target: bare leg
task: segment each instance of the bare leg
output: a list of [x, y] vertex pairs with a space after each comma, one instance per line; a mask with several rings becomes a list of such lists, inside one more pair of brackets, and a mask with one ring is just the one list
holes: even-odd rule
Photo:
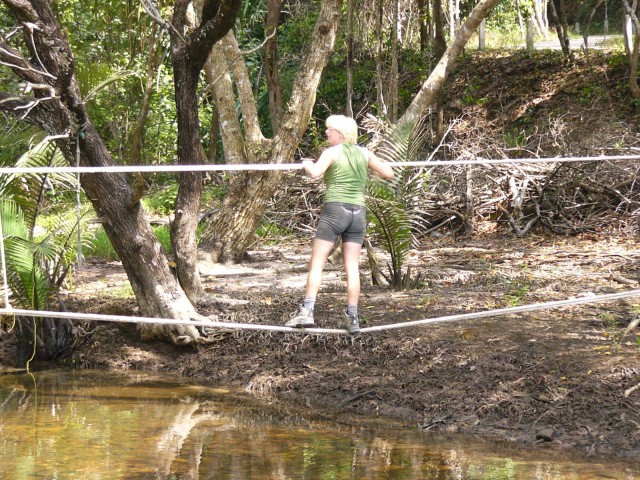
[[343, 244], [343, 254], [346, 277], [347, 277], [347, 305], [358, 305], [361, 286], [360, 287], [359, 265], [361, 245], [357, 243], [347, 242]]
[[305, 298], [316, 298], [321, 284], [322, 274], [328, 257], [335, 243], [320, 239], [314, 238], [312, 245], [312, 253], [309, 265], [309, 269], [307, 279]]

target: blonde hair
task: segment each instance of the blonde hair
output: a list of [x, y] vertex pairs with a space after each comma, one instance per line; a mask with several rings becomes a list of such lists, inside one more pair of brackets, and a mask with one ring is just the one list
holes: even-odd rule
[[329, 129], [334, 129], [341, 133], [345, 141], [354, 144], [356, 144], [358, 136], [358, 129], [356, 121], [352, 118], [342, 115], [331, 115], [326, 120], [326, 127]]

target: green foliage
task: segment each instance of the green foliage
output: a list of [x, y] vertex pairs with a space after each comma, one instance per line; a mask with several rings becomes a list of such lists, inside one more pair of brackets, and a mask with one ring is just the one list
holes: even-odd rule
[[101, 226], [94, 230], [90, 239], [89, 244], [86, 250], [86, 256], [98, 257], [109, 261], [113, 261], [119, 259], [103, 227]]
[[[410, 268], [404, 273], [403, 268], [409, 251], [416, 242], [416, 234], [425, 231], [427, 227], [421, 207], [421, 196], [420, 192], [429, 176], [423, 168], [414, 169], [405, 168], [397, 170], [393, 181], [372, 180], [368, 186], [367, 205], [371, 224], [370, 231], [381, 243], [390, 256], [389, 273], [385, 278], [393, 288], [402, 289], [419, 287], [422, 281], [422, 274], [412, 278]], [[408, 123], [400, 124], [388, 134], [383, 146], [378, 153], [380, 157], [393, 162], [409, 161], [419, 157], [426, 138], [427, 132], [421, 122], [416, 125]]]
[[526, 279], [518, 279], [512, 282], [511, 281], [508, 291], [504, 296], [506, 303], [510, 306], [516, 306], [521, 305], [525, 303], [525, 298], [531, 287], [530, 282]]
[[[116, 252], [103, 227], [101, 226], [91, 232], [91, 237], [87, 239], [87, 245], [85, 248], [87, 256], [98, 257], [110, 261], [116, 261], [118, 257]], [[168, 225], [158, 225], [152, 227], [154, 233], [160, 242], [165, 252], [169, 254], [172, 250], [170, 235], [170, 229]]]
[[41, 261], [50, 257], [51, 251], [46, 243], [40, 244], [32, 240], [31, 232], [25, 216], [17, 203], [7, 198], [1, 198], [0, 203], [0, 221], [2, 222], [4, 250], [7, 272], [7, 280], [11, 293], [11, 300], [14, 305], [23, 308], [41, 310], [47, 308], [50, 289], [50, 283], [46, 277], [44, 271], [39, 266]]
[[[30, 310], [51, 310], [50, 303], [54, 298], [53, 294], [66, 278], [77, 255], [78, 229], [79, 220], [77, 211], [69, 208], [64, 196], [57, 193], [72, 190], [78, 180], [71, 174], [29, 174], [3, 175], [0, 179], [0, 220], [5, 259], [6, 277], [11, 296], [10, 301], [15, 306]], [[70, 323], [49, 319], [46, 323], [40, 318], [17, 318], [17, 330], [20, 341], [22, 360], [26, 360], [26, 355], [39, 355], [46, 359], [54, 358], [62, 352], [73, 337]], [[18, 142], [9, 148], [14, 153], [24, 151], [14, 164], [26, 167], [60, 165], [63, 161], [62, 156], [55, 146], [40, 135], [23, 135], [28, 131], [20, 132], [16, 129], [9, 137]], [[3, 164], [11, 164], [9, 155], [2, 155]], [[0, 137], [0, 146], [7, 141], [7, 137]]]
[[163, 248], [166, 254], [172, 251], [171, 239], [170, 234], [170, 227], [167, 225], [161, 225], [157, 226], [153, 226], [152, 228], [155, 234]]
[[270, 245], [279, 245], [285, 238], [293, 235], [292, 232], [278, 224], [272, 222], [264, 221], [261, 222], [256, 231], [256, 235], [260, 237], [265, 244]]
[[[501, 0], [491, 11], [487, 17], [486, 21], [488, 30], [499, 32], [502, 34], [510, 34], [519, 30], [518, 16], [515, 2], [508, 0]], [[523, 21], [530, 17], [533, 13], [533, 4], [530, 2], [520, 2], [520, 11]]]
[[480, 96], [478, 92], [478, 87], [470, 80], [465, 89], [465, 92], [461, 100], [464, 104], [469, 105], [481, 105], [489, 102], [487, 97]]
[[141, 15], [139, 3], [110, 0], [89, 3], [78, 0], [53, 1], [52, 6], [62, 27], [66, 31], [75, 58], [74, 67], [83, 97], [89, 101], [87, 105], [91, 119], [114, 158], [122, 160], [126, 153], [127, 142], [133, 132], [141, 108], [152, 47], [158, 45], [164, 62], [159, 70], [153, 73], [154, 81], [151, 103], [145, 126], [145, 139], [142, 155], [136, 162], [143, 164], [173, 160], [176, 147], [175, 104], [173, 100], [173, 81], [169, 57], [162, 54], [168, 47], [168, 36], [158, 31], [158, 27], [148, 15]]
[[144, 196], [141, 201], [145, 209], [160, 215], [169, 215], [173, 210], [178, 191], [178, 184], [175, 182], [170, 182], [148, 196]]

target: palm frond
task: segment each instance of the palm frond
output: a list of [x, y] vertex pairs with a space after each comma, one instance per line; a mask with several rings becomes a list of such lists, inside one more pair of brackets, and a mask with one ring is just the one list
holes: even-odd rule
[[47, 306], [50, 293], [50, 284], [43, 272], [41, 265], [36, 259], [35, 252], [37, 248], [35, 244], [26, 239], [15, 237], [7, 237], [4, 242], [5, 250], [5, 257], [7, 264], [7, 279], [12, 295], [12, 300], [24, 308], [33, 309], [43, 309]]
[[[391, 278], [386, 278], [393, 287], [400, 287], [409, 283], [402, 269], [409, 251], [417, 242], [417, 235], [427, 230], [428, 223], [422, 208], [421, 191], [429, 177], [423, 168], [403, 168], [398, 171], [391, 181], [372, 180], [368, 185], [367, 198], [367, 206], [370, 213], [371, 226], [370, 230], [380, 241], [391, 258], [389, 269]], [[387, 131], [384, 135], [376, 154], [387, 161], [396, 162], [415, 160], [422, 150], [428, 133], [423, 127], [422, 123], [402, 123]]]

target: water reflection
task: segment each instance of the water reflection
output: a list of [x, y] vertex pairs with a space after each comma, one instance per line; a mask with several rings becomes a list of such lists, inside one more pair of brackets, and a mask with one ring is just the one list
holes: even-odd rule
[[411, 430], [379, 426], [369, 427], [340, 425], [256, 404], [236, 392], [170, 382], [142, 373], [125, 375], [102, 372], [47, 371], [33, 374], [0, 375], [0, 479], [195, 479], [246, 480], [435, 479], [442, 480], [465, 479], [594, 479], [599, 478], [640, 479], [639, 468], [618, 462], [594, 463], [566, 459], [566, 453], [559, 451], [521, 451], [476, 439], [473, 444], [460, 438], [427, 437]]

